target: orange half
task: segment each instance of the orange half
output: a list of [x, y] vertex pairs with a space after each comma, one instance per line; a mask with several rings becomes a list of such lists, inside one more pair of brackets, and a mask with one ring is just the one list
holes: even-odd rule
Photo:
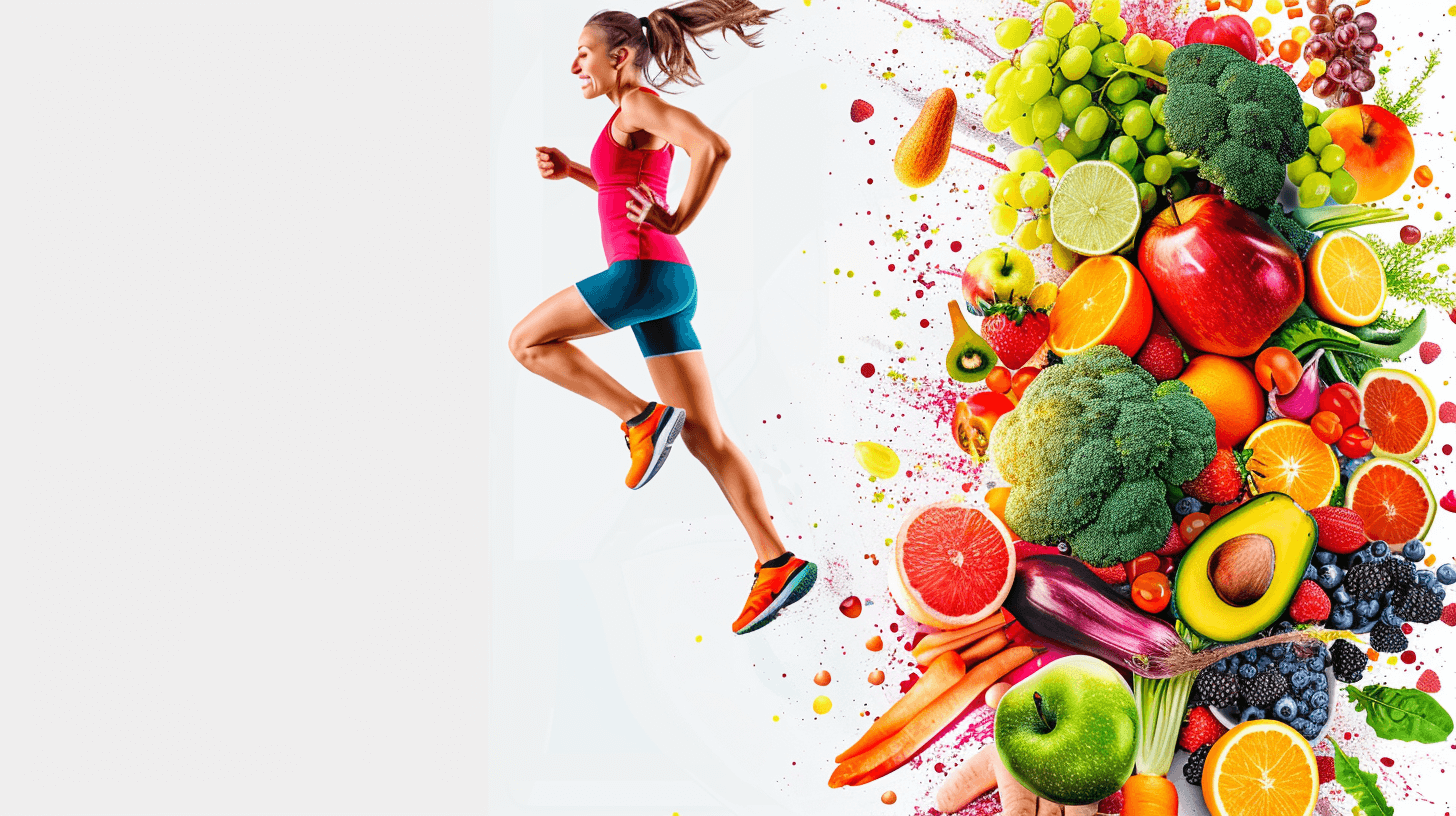
[[1238, 724], [1214, 743], [1205, 761], [1202, 786], [1205, 803], [1213, 816], [1309, 816], [1313, 813], [1319, 790], [1319, 774], [1314, 754], [1308, 741], [1291, 727], [1277, 720], [1254, 720]]
[[1047, 345], [1059, 355], [1065, 356], [1087, 350], [1095, 345], [1114, 345], [1130, 357], [1136, 354], [1147, 337], [1152, 321], [1152, 299], [1146, 282], [1141, 272], [1124, 258], [1114, 255], [1091, 257], [1081, 263], [1062, 286], [1049, 317], [1050, 329]]
[[1313, 310], [1323, 319], [1346, 326], [1364, 326], [1376, 320], [1382, 312], [1387, 293], [1385, 276], [1378, 258], [1371, 247], [1358, 235], [1348, 230], [1338, 230], [1326, 234], [1312, 247], [1306, 259], [1308, 299]]
[[1294, 419], [1278, 419], [1263, 424], [1247, 437], [1243, 448], [1252, 453], [1247, 466], [1257, 493], [1277, 492], [1286, 494], [1306, 510], [1327, 504], [1331, 493], [1340, 481], [1339, 465], [1333, 450], [1317, 438], [1309, 425]]

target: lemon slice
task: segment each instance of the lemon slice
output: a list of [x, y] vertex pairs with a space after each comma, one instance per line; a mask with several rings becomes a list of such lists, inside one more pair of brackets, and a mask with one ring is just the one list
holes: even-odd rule
[[1051, 229], [1056, 240], [1068, 249], [1085, 256], [1095, 256], [1111, 254], [1134, 239], [1140, 223], [1141, 211], [1137, 186], [1130, 175], [1117, 164], [1107, 161], [1084, 161], [1073, 165], [1060, 179], [1050, 202]]

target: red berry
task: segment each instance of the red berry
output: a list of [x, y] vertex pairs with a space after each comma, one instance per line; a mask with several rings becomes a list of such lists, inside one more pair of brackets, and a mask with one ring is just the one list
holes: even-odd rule
[[1149, 335], [1142, 348], [1135, 357], [1135, 362], [1146, 370], [1159, 382], [1177, 378], [1183, 371], [1185, 364], [1184, 354], [1177, 342], [1167, 335], [1154, 333]]
[[1431, 342], [1422, 342], [1419, 347], [1419, 352], [1422, 363], [1429, 364], [1435, 361], [1440, 354], [1441, 349], [1438, 344]]
[[1441, 685], [1439, 677], [1433, 670], [1427, 669], [1423, 673], [1419, 678], [1416, 685], [1418, 690], [1433, 694], [1439, 692]]
[[1307, 623], [1326, 620], [1329, 616], [1331, 611], [1331, 599], [1315, 581], [1305, 579], [1301, 582], [1288, 609], [1289, 617], [1297, 623]]
[[1351, 553], [1364, 546], [1367, 541], [1362, 519], [1357, 512], [1349, 508], [1334, 506], [1324, 506], [1315, 508], [1309, 512], [1316, 522], [1318, 530], [1318, 547], [1339, 554]]
[[1124, 805], [1124, 792], [1120, 789], [1110, 796], [1102, 800], [1098, 805], [1097, 812], [1109, 816], [1117, 816], [1122, 813]]
[[1441, 404], [1439, 408], [1438, 415], [1441, 422], [1446, 423], [1456, 423], [1456, 404], [1446, 401]]
[[1363, 457], [1371, 453], [1373, 446], [1373, 439], [1367, 429], [1357, 426], [1348, 428], [1338, 441], [1337, 447], [1342, 454], [1348, 458], [1355, 459]]
[[1318, 407], [1320, 411], [1330, 411], [1336, 414], [1344, 428], [1358, 426], [1361, 414], [1361, 399], [1355, 387], [1347, 383], [1336, 383], [1323, 390], [1318, 398]]
[[1200, 705], [1189, 710], [1187, 720], [1178, 739], [1179, 746], [1191, 753], [1204, 745], [1213, 743], [1228, 730], [1214, 718], [1208, 708]]
[[1172, 556], [1180, 554], [1189, 548], [1189, 543], [1183, 540], [1179, 527], [1175, 525], [1169, 531], [1164, 544], [1154, 552], [1159, 555], [1164, 556]]
[[852, 121], [857, 123], [865, 120], [872, 116], [874, 109], [872, 105], [866, 101], [861, 99], [855, 99], [851, 106], [850, 115]]
[[1443, 609], [1440, 620], [1448, 626], [1456, 626], [1456, 603], [1446, 605]]
[[1131, 583], [1131, 599], [1141, 610], [1154, 614], [1160, 613], [1167, 608], [1171, 595], [1170, 581], [1166, 575], [1160, 571], [1145, 573], [1137, 576]]
[[1160, 560], [1157, 554], [1151, 553], [1145, 553], [1124, 564], [1128, 581], [1134, 581], [1143, 574], [1158, 571], [1160, 567]]
[[1316, 756], [1319, 784], [1322, 785], [1335, 779], [1335, 768], [1333, 756], [1321, 756]]
[[1220, 447], [1210, 462], [1199, 475], [1182, 486], [1183, 491], [1205, 503], [1214, 504], [1224, 504], [1236, 500], [1242, 491], [1245, 475], [1240, 455], [1235, 454], [1229, 449]]
[[983, 319], [981, 335], [996, 353], [1000, 363], [1010, 368], [1020, 368], [1039, 350], [1049, 335], [1049, 319], [1046, 313], [1032, 311], [1017, 315], [1013, 306], [1009, 311], [990, 314]]
[[1116, 564], [1106, 567], [1097, 567], [1083, 562], [1098, 578], [1111, 585], [1118, 585], [1129, 581], [1123, 564]]
[[1210, 522], [1210, 518], [1207, 513], [1195, 512], [1184, 517], [1179, 526], [1180, 534], [1184, 541], [1191, 545], [1202, 532], [1206, 529]]

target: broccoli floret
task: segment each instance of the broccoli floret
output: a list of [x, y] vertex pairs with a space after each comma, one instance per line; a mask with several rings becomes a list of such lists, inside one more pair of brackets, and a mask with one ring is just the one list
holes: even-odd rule
[[1308, 149], [1308, 133], [1303, 124], [1302, 103], [1297, 86], [1284, 71], [1275, 66], [1255, 64], [1233, 50], [1221, 45], [1197, 43], [1174, 49], [1165, 63], [1168, 91], [1163, 110], [1167, 142], [1173, 148], [1200, 160], [1199, 175], [1221, 188], [1228, 199], [1251, 209], [1269, 208], [1282, 190], [1287, 166]]
[[1160, 383], [1115, 347], [1099, 345], [1045, 369], [1028, 387], [1015, 410], [1000, 418], [991, 437], [990, 454], [1011, 490], [1005, 510], [1007, 523], [1024, 540], [1038, 543], [1069, 542], [1075, 555], [1099, 567], [1128, 560], [1161, 546], [1172, 523], [1165, 482], [1182, 483], [1199, 475], [1216, 451], [1213, 416], [1184, 383], [1174, 380]]
[[1267, 223], [1291, 245], [1301, 257], [1306, 256], [1319, 236], [1305, 228], [1276, 205], [1272, 207], [1266, 219]]

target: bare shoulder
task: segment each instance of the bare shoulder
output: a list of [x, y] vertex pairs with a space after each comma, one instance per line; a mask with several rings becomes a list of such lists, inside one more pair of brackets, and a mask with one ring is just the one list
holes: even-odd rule
[[657, 95], [639, 88], [635, 88], [623, 94], [620, 105], [619, 121], [623, 121], [624, 130], [635, 130], [647, 128], [648, 123], [659, 120], [671, 111], [680, 110]]

